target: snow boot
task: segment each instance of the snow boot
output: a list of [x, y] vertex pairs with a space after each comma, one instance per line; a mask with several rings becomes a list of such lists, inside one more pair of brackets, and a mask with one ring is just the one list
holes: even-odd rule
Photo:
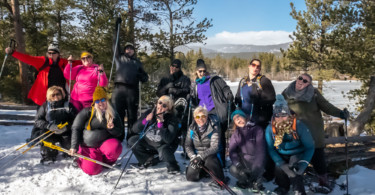
[[292, 188], [295, 195], [306, 195], [305, 186], [304, 188], [303, 180], [303, 176], [299, 175], [296, 176], [292, 178], [290, 178], [291, 183], [293, 188]]
[[180, 172], [180, 168], [178, 164], [176, 163], [168, 163], [167, 168], [167, 172], [170, 174], [176, 174]]
[[52, 161], [50, 162], [54, 163], [55, 162], [58, 154], [58, 151], [44, 146], [42, 145], [41, 145], [40, 149], [41, 157], [42, 155], [40, 162], [42, 164], [44, 164], [44, 162]]
[[276, 187], [278, 188], [275, 188], [273, 192], [278, 195], [287, 195], [288, 194], [288, 190], [284, 188], [280, 187]]

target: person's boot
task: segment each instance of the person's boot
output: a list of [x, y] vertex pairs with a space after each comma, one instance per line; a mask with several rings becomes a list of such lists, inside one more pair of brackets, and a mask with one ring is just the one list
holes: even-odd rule
[[320, 186], [317, 186], [312, 190], [316, 193], [328, 194], [329, 193], [333, 190], [333, 185], [332, 187], [331, 183], [328, 178], [328, 174], [327, 173], [325, 174], [318, 175], [319, 185]]
[[292, 186], [293, 191], [295, 195], [306, 195], [306, 193], [303, 181], [303, 177], [304, 176], [298, 175], [292, 178], [290, 178], [290, 179]]
[[50, 162], [54, 163], [55, 162], [58, 154], [58, 151], [44, 146], [42, 144], [40, 148], [40, 153], [42, 157], [41, 158], [40, 163], [43, 164], [44, 164], [44, 162], [52, 161]]
[[168, 163], [167, 168], [167, 172], [170, 174], [175, 174], [179, 172], [180, 172], [180, 168], [178, 164], [177, 165], [177, 161], [176, 163]]

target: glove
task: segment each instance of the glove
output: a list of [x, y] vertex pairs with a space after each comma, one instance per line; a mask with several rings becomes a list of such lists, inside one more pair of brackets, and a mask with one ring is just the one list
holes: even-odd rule
[[47, 128], [48, 130], [53, 131], [58, 131], [59, 130], [58, 125], [57, 125], [53, 123], [52, 123], [48, 125]]
[[304, 172], [308, 165], [306, 162], [303, 162], [301, 161], [297, 163], [292, 167], [294, 167], [293, 170], [297, 175], [303, 175]]
[[62, 125], [60, 124], [61, 125], [57, 125], [53, 123], [52, 123], [48, 125], [47, 128], [49, 130], [55, 132], [55, 134], [59, 134], [57, 135], [65, 133], [68, 129], [67, 125], [64, 125], [65, 126], [61, 127]]
[[204, 163], [204, 162], [200, 155], [196, 155], [198, 156], [193, 156], [190, 161], [190, 166], [194, 169], [201, 168]]
[[349, 111], [345, 108], [344, 110], [340, 111], [340, 118], [343, 119], [348, 119], [350, 115]]
[[120, 18], [119, 16], [116, 20], [116, 26], [122, 22], [121, 16]]
[[168, 94], [176, 94], [177, 93], [177, 89], [175, 88], [169, 88], [168, 90]]
[[290, 166], [286, 163], [284, 163], [284, 164], [280, 166], [280, 170], [281, 169], [283, 170], [285, 174], [287, 174], [289, 178], [293, 178], [297, 175], [288, 167]]

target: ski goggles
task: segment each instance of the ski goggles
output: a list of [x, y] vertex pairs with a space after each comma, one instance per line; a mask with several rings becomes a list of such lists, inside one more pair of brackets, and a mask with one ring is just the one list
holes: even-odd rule
[[98, 104], [101, 102], [105, 102], [106, 100], [106, 98], [103, 98], [99, 100], [95, 100], [95, 103]]
[[195, 116], [195, 119], [206, 119], [208, 117], [205, 115], [199, 115]]

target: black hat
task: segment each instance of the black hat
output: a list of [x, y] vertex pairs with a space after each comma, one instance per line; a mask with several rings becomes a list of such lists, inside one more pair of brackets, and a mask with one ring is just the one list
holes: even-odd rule
[[182, 63], [181, 62], [179, 59], [174, 59], [171, 64], [178, 67], [179, 68], [180, 68]]
[[197, 62], [196, 68], [197, 70], [201, 68], [207, 69], [206, 66], [206, 65], [203, 59], [198, 59]]
[[130, 42], [126, 42], [125, 47], [126, 50], [128, 47], [134, 50], [135, 50], [134, 45], [131, 43]]

